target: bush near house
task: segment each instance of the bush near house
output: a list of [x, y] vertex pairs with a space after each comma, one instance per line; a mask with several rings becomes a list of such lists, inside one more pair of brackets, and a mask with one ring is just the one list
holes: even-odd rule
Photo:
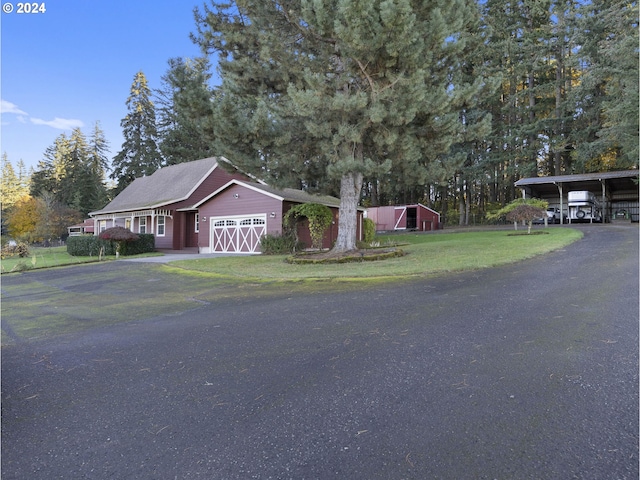
[[295, 236], [291, 233], [288, 234], [280, 235], [265, 234], [260, 238], [261, 253], [267, 255], [289, 254], [297, 250], [303, 249], [304, 245], [300, 242], [297, 242]]
[[369, 218], [365, 218], [363, 225], [363, 240], [365, 244], [370, 245], [375, 239], [376, 229], [376, 225], [373, 220]]
[[[89, 235], [84, 236], [75, 236], [67, 238], [67, 253], [73, 256], [99, 256], [102, 248], [102, 255], [115, 255], [117, 245], [115, 241], [101, 239], [97, 236]], [[151, 252], [155, 251], [155, 238], [153, 234], [138, 234], [138, 239], [131, 242], [123, 243], [120, 251], [120, 255], [134, 255]]]

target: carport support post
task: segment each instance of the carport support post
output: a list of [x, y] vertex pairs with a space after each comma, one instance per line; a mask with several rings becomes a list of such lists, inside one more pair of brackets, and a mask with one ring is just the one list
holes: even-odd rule
[[[558, 183], [554, 182], [556, 185], [559, 191], [560, 203], [560, 223], [562, 226], [563, 222], [563, 188], [562, 183]], [[568, 216], [569, 220], [570, 222], [570, 216], [569, 218]]]
[[608, 211], [607, 205], [606, 188], [606, 184], [604, 180], [600, 179], [601, 184], [602, 188], [602, 199], [601, 214], [602, 222], [604, 225], [605, 221], [605, 218]]

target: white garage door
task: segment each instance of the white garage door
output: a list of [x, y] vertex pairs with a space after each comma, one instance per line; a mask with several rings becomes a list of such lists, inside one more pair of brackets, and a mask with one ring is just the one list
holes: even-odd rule
[[228, 217], [213, 217], [210, 219], [211, 231], [211, 240], [210, 244], [213, 252], [246, 253], [259, 253], [260, 237], [266, 234], [266, 214]]

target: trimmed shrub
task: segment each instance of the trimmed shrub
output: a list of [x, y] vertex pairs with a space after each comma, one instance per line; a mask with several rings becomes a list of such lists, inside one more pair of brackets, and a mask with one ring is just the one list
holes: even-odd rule
[[115, 255], [115, 245], [108, 241], [103, 240], [96, 236], [90, 235], [84, 235], [82, 236], [72, 236], [67, 239], [67, 254], [74, 256], [96, 256], [100, 255], [101, 249], [104, 249], [103, 254], [106, 255]]
[[291, 235], [274, 235], [268, 234], [262, 236], [260, 240], [262, 253], [267, 255], [288, 254], [293, 252], [297, 248], [295, 236]]
[[369, 218], [365, 218], [363, 226], [363, 239], [364, 243], [369, 244], [373, 242], [375, 238], [376, 228], [375, 222]]
[[155, 236], [152, 234], [138, 234], [138, 239], [134, 241], [129, 242], [125, 242], [121, 247], [120, 255], [134, 255], [152, 252], [155, 251]]
[[[115, 255], [117, 244], [115, 241], [100, 239], [98, 236], [88, 235], [82, 236], [75, 236], [67, 238], [67, 253], [73, 256], [98, 256], [102, 248], [104, 248], [103, 255]], [[155, 251], [155, 238], [153, 234], [139, 234], [139, 239], [131, 242], [124, 243], [121, 248], [120, 255], [134, 255], [151, 252]]]

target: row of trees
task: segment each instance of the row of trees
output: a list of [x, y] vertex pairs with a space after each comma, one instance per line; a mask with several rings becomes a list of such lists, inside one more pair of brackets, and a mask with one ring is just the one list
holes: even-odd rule
[[5, 153], [2, 157], [1, 197], [3, 232], [6, 228], [11, 236], [29, 241], [46, 241], [62, 237], [66, 234], [68, 226], [82, 220], [88, 212], [103, 207], [108, 199], [108, 191], [105, 181], [105, 172], [109, 165], [108, 152], [108, 144], [100, 127], [97, 122], [89, 139], [79, 128], [74, 129], [69, 136], [61, 134], [45, 152], [36, 169], [29, 172], [25, 171], [24, 162], [18, 161], [17, 173]]
[[[138, 176], [152, 174], [158, 167], [221, 154], [232, 160], [237, 167], [271, 183], [339, 195], [343, 201], [341, 219], [352, 221], [358, 200], [368, 206], [421, 201], [464, 223], [496, 206], [507, 204], [517, 195], [513, 183], [522, 176], [553, 175], [638, 167], [638, 9], [636, 1], [608, 0], [419, 0], [245, 0], [236, 2], [214, 2], [195, 12], [197, 32], [191, 38], [202, 47], [202, 59], [171, 59], [160, 89], [152, 92], [142, 71], [136, 74], [126, 103], [128, 112], [121, 123], [125, 141], [110, 165], [116, 194]], [[102, 206], [84, 187], [99, 179], [90, 168], [108, 166], [104, 156], [96, 155], [96, 132], [83, 148], [79, 131], [56, 140], [33, 176], [32, 193], [51, 192], [57, 200], [85, 212]], [[341, 225], [341, 248], [350, 248], [354, 225]], [[223, 83], [211, 87], [213, 56]]]

